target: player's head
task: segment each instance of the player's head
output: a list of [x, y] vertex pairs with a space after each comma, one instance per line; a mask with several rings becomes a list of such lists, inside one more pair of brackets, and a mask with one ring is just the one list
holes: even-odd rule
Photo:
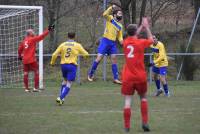
[[26, 32], [26, 36], [32, 36], [30, 37], [35, 36], [35, 33], [33, 29], [27, 29]]
[[158, 41], [158, 40], [155, 35], [153, 35], [154, 45], [157, 45]]
[[137, 26], [138, 28], [137, 24], [129, 24], [127, 28], [127, 32], [128, 36], [135, 36], [137, 31]]
[[115, 20], [120, 21], [122, 20], [123, 16], [122, 15], [122, 11], [120, 10], [114, 10], [113, 12], [113, 16]]
[[71, 39], [75, 39], [75, 32], [68, 32], [68, 38]]

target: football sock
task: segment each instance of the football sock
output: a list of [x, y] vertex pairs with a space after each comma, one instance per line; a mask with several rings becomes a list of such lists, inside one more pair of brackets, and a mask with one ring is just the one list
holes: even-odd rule
[[123, 112], [124, 120], [124, 128], [130, 128], [130, 123], [131, 113], [131, 109], [129, 108], [124, 108]]
[[62, 94], [63, 90], [63, 88], [67, 85], [63, 84], [65, 85], [61, 85], [60, 92], [60, 96]]
[[155, 83], [158, 91], [160, 88], [160, 80], [155, 80]]
[[68, 96], [68, 94], [70, 90], [70, 88], [66, 86], [64, 86], [63, 89], [62, 94], [61, 92], [60, 99], [63, 100], [64, 99], [67, 94]]
[[117, 64], [112, 64], [112, 71], [114, 79], [114, 80], [118, 79], [118, 71]]
[[39, 73], [35, 73], [34, 78], [34, 85], [35, 89], [38, 89], [39, 87]]
[[94, 61], [91, 69], [89, 73], [89, 76], [92, 77], [96, 70], [99, 63], [99, 62]]
[[24, 83], [25, 89], [28, 89], [28, 74], [24, 75]]
[[168, 94], [169, 90], [168, 92], [168, 84], [163, 84], [163, 86], [165, 94]]
[[147, 124], [148, 122], [148, 104], [147, 99], [142, 99], [141, 102], [141, 108], [142, 122], [143, 124]]

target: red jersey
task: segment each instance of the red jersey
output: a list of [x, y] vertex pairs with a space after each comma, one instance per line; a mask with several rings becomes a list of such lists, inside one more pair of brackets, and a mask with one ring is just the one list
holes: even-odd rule
[[25, 37], [25, 38], [20, 44], [18, 49], [18, 53], [19, 57], [22, 57], [23, 59], [23, 64], [28, 64], [32, 63], [36, 61], [35, 53], [36, 49], [36, 45], [39, 41], [43, 40], [48, 34], [49, 32], [50, 31], [46, 30], [40, 35], [31, 37], [32, 36], [29, 36]]
[[136, 37], [127, 37], [123, 42], [123, 47], [125, 58], [125, 63], [123, 67], [122, 74], [122, 83], [131, 81], [135, 83], [141, 83], [146, 81], [146, 73], [144, 63], [144, 52], [145, 48], [149, 47], [153, 42], [153, 40], [149, 39], [139, 39]]

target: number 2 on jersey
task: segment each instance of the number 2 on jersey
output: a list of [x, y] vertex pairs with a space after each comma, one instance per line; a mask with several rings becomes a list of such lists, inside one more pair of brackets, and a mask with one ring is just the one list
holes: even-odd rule
[[71, 48], [67, 48], [65, 57], [67, 58], [70, 57], [71, 51], [72, 49]]
[[128, 45], [127, 48], [128, 49], [130, 50], [127, 56], [129, 58], [133, 58], [134, 56], [133, 52], [134, 54], [134, 47], [130, 45]]

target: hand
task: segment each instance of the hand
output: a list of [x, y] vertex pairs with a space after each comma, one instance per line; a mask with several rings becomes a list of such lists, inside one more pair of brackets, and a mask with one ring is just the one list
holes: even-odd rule
[[152, 62], [153, 63], [149, 63], [148, 66], [149, 67], [156, 65]]
[[142, 20], [142, 26], [146, 28], [150, 27], [149, 26], [149, 23], [147, 17], [143, 17]]
[[22, 61], [22, 57], [20, 56], [17, 58], [21, 61]]
[[55, 27], [54, 23], [53, 25], [49, 25], [48, 28], [49, 31], [53, 31]]

